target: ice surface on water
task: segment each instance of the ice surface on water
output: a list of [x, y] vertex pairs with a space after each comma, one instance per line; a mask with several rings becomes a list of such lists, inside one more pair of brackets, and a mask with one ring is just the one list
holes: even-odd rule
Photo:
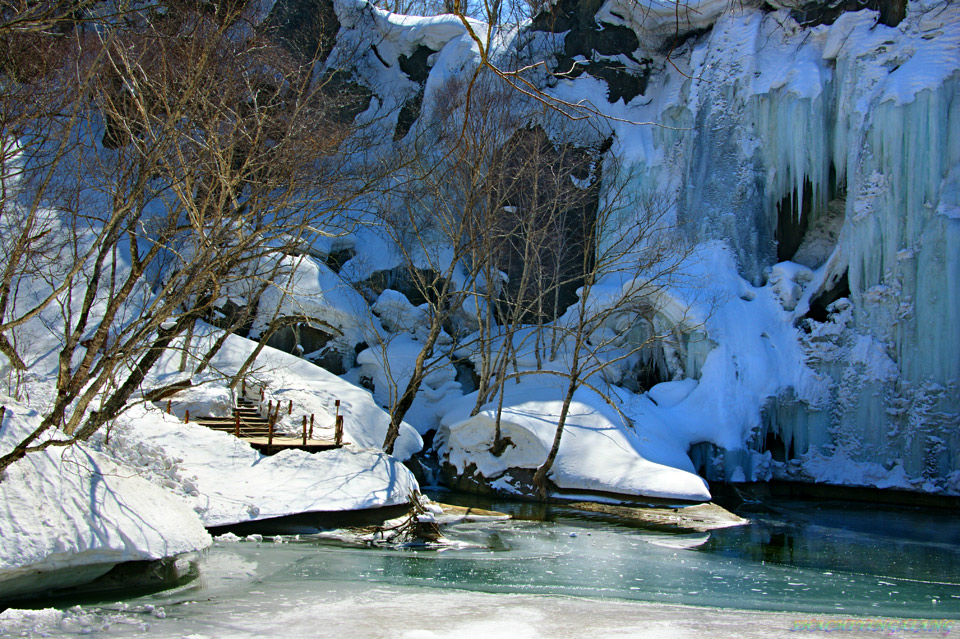
[[[509, 521], [458, 524], [445, 529], [450, 538], [483, 547], [441, 551], [376, 549], [286, 538], [287, 543], [244, 541], [220, 542], [204, 557], [200, 580], [174, 591], [120, 603], [27, 613], [12, 610], [0, 616], [0, 633], [60, 636], [239, 637], [275, 636], [300, 637], [575, 637], [702, 636], [784, 636], [797, 620], [834, 615], [902, 615], [932, 618], [957, 615], [960, 585], [937, 583], [958, 561], [955, 550], [939, 550], [927, 532], [911, 531], [912, 519], [893, 519], [887, 538], [855, 530], [872, 527], [872, 511], [827, 515], [800, 510], [791, 523], [774, 518], [772, 524], [693, 535], [645, 531], [563, 518], [559, 522]], [[906, 580], [891, 556], [911, 562], [932, 552], [917, 580]], [[692, 603], [758, 610], [747, 612], [667, 605]], [[881, 551], [867, 564], [863, 548], [889, 546], [889, 556]], [[860, 549], [848, 558], [834, 552], [840, 548]], [[762, 611], [791, 608], [790, 614]]]

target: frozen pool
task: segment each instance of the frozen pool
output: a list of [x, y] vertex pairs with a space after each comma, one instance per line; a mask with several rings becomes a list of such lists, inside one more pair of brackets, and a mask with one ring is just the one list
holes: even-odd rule
[[[308, 536], [263, 542], [220, 542], [200, 559], [200, 578], [178, 589], [119, 602], [80, 602], [82, 606], [46, 612], [50, 619], [0, 621], [8, 635], [36, 629], [53, 635], [88, 633], [120, 636], [235, 637], [279, 636], [294, 637], [614, 637], [671, 636], [746, 636], [774, 636], [826, 619], [835, 624], [852, 615], [868, 621], [888, 617], [936, 620], [960, 618], [960, 522], [945, 513], [780, 502], [753, 509], [749, 526], [705, 533], [671, 533], [630, 527], [566, 508], [538, 509], [524, 504], [484, 504], [539, 518], [455, 524], [445, 532], [458, 546], [440, 550], [375, 548]], [[942, 621], [938, 636], [953, 625]], [[877, 629], [861, 631], [875, 637]]]

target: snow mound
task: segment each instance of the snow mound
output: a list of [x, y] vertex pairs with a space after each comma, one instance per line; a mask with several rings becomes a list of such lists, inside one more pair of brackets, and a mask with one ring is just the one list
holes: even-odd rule
[[[558, 455], [549, 477], [558, 488], [600, 491], [629, 495], [705, 502], [711, 498], [706, 482], [696, 474], [684, 451], [667, 451], [677, 468], [654, 462], [642, 453], [639, 439], [595, 393], [582, 388], [576, 392], [568, 414]], [[444, 417], [440, 437], [443, 444], [440, 453], [462, 473], [472, 462], [486, 479], [496, 479], [512, 467], [535, 469], [545, 460], [551, 446], [562, 405], [563, 390], [546, 375], [530, 375], [517, 385], [508, 381], [501, 423], [502, 434], [513, 442], [499, 458], [488, 451], [493, 443], [496, 403], [486, 404], [476, 416], [468, 416], [475, 397], [470, 395]], [[496, 486], [508, 487], [503, 481]]]
[[[180, 498], [136, 476], [135, 472], [82, 445], [65, 448], [53, 447], [31, 454], [6, 469], [0, 485], [0, 600], [82, 584], [103, 575], [119, 562], [156, 560], [206, 548], [212, 542], [196, 514]], [[0, 453], [9, 452], [16, 443], [37, 427], [41, 418], [39, 414], [5, 398], [3, 402], [7, 409], [0, 433]]]
[[396, 459], [379, 451], [345, 448], [318, 453], [290, 450], [266, 457], [232, 435], [197, 425], [179, 423], [157, 411], [143, 408], [130, 410], [122, 427], [127, 438], [149, 444], [153, 448], [178, 459], [177, 470], [189, 490], [185, 491], [206, 526], [213, 527], [307, 512], [340, 511], [383, 507], [405, 503], [419, 487], [411, 472]]

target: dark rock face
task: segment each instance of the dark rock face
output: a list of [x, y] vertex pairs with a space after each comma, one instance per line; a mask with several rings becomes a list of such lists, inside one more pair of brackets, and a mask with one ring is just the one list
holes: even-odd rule
[[811, 27], [824, 24], [830, 25], [845, 12], [869, 9], [880, 12], [879, 23], [893, 27], [898, 25], [904, 18], [906, 14], [906, 0], [840, 0], [836, 2], [828, 3], [813, 0], [791, 10], [791, 16], [800, 24], [807, 27]]
[[332, 335], [307, 324], [303, 323], [279, 328], [267, 341], [267, 345], [291, 354], [300, 355], [312, 353], [319, 351], [325, 347], [329, 341], [333, 339]]
[[849, 297], [851, 293], [849, 283], [847, 271], [844, 271], [842, 276], [835, 282], [828, 286], [815, 298], [810, 303], [810, 308], [804, 319], [809, 319], [822, 323], [828, 320], [829, 312], [826, 308], [839, 299]]
[[[519, 496], [523, 497], [538, 498], [539, 494], [533, 482], [534, 469], [513, 467], [508, 469], [503, 475], [495, 478], [485, 478], [479, 473], [475, 464], [471, 464], [466, 467], [463, 473], [459, 473], [455, 467], [448, 463], [442, 463], [441, 472], [444, 485], [459, 491], [479, 495], [496, 495], [503, 494], [515, 497]], [[509, 493], [499, 491], [491, 486], [492, 481], [501, 480], [513, 487], [516, 492]]]
[[341, 70], [334, 70], [323, 79], [321, 92], [327, 99], [332, 100], [336, 108], [326, 108], [323, 113], [337, 125], [347, 125], [353, 122], [358, 115], [368, 109], [374, 95], [370, 89], [354, 81], [349, 73]]
[[[508, 280], [496, 310], [499, 317], [510, 317], [518, 304], [524, 307], [523, 321], [530, 322], [537, 320], [537, 308], [541, 319], [553, 320], [576, 300], [576, 291], [582, 284], [585, 264], [589, 265], [594, 246], [585, 238], [592, 238], [599, 205], [600, 180], [598, 174], [603, 148], [578, 148], [572, 145], [554, 145], [541, 127], [517, 129], [492, 162], [490, 191], [496, 194], [496, 228], [492, 236], [504, 239], [491, 245], [498, 268], [507, 274]], [[524, 255], [529, 252], [536, 253], [540, 269], [539, 284], [527, 285], [523, 291], [518, 288], [523, 280]], [[543, 237], [529, 235], [544, 229], [550, 229]]]
[[558, 61], [556, 73], [561, 76], [573, 79], [579, 77], [584, 73], [591, 76], [606, 81], [608, 88], [607, 99], [610, 103], [614, 103], [621, 99], [628, 103], [637, 96], [644, 94], [650, 77], [652, 60], [648, 58], [641, 59], [641, 67], [629, 69], [623, 64], [618, 62], [603, 60], [583, 62], [577, 62], [572, 58], [564, 56]]
[[431, 68], [428, 62], [429, 56], [436, 52], [436, 51], [424, 45], [419, 45], [411, 56], [400, 55], [398, 59], [398, 66], [412, 81], [422, 85], [426, 83]]
[[436, 303], [438, 296], [434, 293], [443, 285], [439, 274], [429, 269], [416, 269], [412, 271], [404, 267], [396, 268], [374, 272], [369, 278], [359, 284], [359, 288], [366, 299], [371, 303], [376, 300], [383, 291], [389, 289], [398, 291], [406, 296], [409, 302], [414, 306], [419, 306], [427, 302]]
[[[620, 99], [628, 102], [645, 91], [649, 77], [651, 60], [646, 58], [639, 60], [633, 55], [641, 45], [636, 35], [630, 28], [597, 21], [595, 15], [602, 3], [596, 1], [580, 2], [573, 0], [562, 0], [547, 8], [533, 19], [530, 30], [557, 33], [567, 32], [562, 53], [558, 54], [554, 72], [562, 76], [575, 78], [584, 73], [606, 82], [608, 86], [608, 100], [613, 103]], [[574, 62], [579, 55], [587, 61]], [[623, 58], [633, 63], [628, 67]]]
[[355, 365], [356, 354], [351, 350], [344, 352], [333, 346], [329, 346], [321, 350], [319, 354], [308, 358], [310, 362], [315, 364], [335, 375], [342, 375]]
[[415, 96], [407, 100], [403, 105], [399, 113], [394, 133], [394, 140], [399, 140], [406, 136], [419, 117], [422, 110], [422, 104], [425, 90], [421, 89]]
[[308, 361], [336, 375], [342, 375], [356, 364], [356, 350], [339, 342], [333, 342], [334, 336], [304, 322], [278, 329], [267, 341], [268, 345], [288, 353], [302, 357]]
[[777, 243], [777, 261], [784, 261], [791, 260], [796, 253], [806, 233], [812, 213], [814, 199], [813, 186], [809, 179], [804, 179], [803, 202], [802, 207], [798, 206], [799, 199], [796, 190], [782, 199], [777, 206], [777, 225], [775, 233], [775, 239]]
[[420, 85], [419, 92], [404, 103], [399, 114], [393, 138], [397, 140], [404, 138], [420, 116], [426, 84], [431, 68], [428, 61], [430, 56], [437, 51], [421, 44], [410, 56], [400, 55], [398, 59], [398, 67], [413, 81]]
[[326, 258], [325, 263], [334, 273], [339, 273], [343, 266], [345, 264], [356, 255], [356, 250], [351, 247], [345, 247], [335, 250], [331, 250]]
[[[337, 43], [337, 35], [341, 27], [332, 0], [278, 0], [261, 27], [266, 34], [279, 42], [293, 55], [305, 63], [322, 63], [327, 60]], [[326, 107], [325, 115], [333, 119], [335, 124], [348, 124], [369, 107], [374, 92], [354, 81], [351, 72], [337, 69], [330, 72], [320, 81], [320, 92], [324, 99], [332, 101], [335, 108]]]

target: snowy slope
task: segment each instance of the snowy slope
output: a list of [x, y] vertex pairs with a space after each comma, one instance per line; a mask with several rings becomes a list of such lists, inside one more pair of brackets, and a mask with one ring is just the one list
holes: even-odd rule
[[[315, 431], [318, 436], [332, 438], [336, 412], [344, 416], [344, 440], [360, 448], [378, 448], [383, 444], [390, 416], [374, 402], [370, 392], [300, 358], [270, 347], [264, 347], [255, 364], [248, 373], [248, 395], [256, 393], [261, 387], [264, 391], [264, 404], [271, 402], [288, 406], [292, 400], [295, 410], [293, 415], [281, 414], [278, 428], [300, 433], [303, 415], [314, 415]], [[224, 389], [223, 375], [230, 376], [237, 371], [257, 345], [253, 341], [231, 334], [211, 363], [211, 373], [194, 380], [196, 384], [208, 383], [211, 387], [200, 386], [184, 394], [184, 406], [194, 406], [194, 415], [230, 414], [230, 396]], [[393, 454], [401, 462], [422, 449], [422, 440], [412, 426], [403, 421]], [[157, 364], [152, 382], [158, 385], [183, 376], [177, 370], [179, 355], [172, 351]], [[220, 332], [209, 327], [199, 327], [204, 333], [198, 336], [192, 347], [202, 353]], [[208, 394], [211, 404], [202, 404], [202, 398]], [[200, 401], [194, 405], [191, 400], [198, 392]], [[336, 400], [340, 401], [339, 410], [335, 405]], [[182, 406], [178, 415], [184, 415]]]

